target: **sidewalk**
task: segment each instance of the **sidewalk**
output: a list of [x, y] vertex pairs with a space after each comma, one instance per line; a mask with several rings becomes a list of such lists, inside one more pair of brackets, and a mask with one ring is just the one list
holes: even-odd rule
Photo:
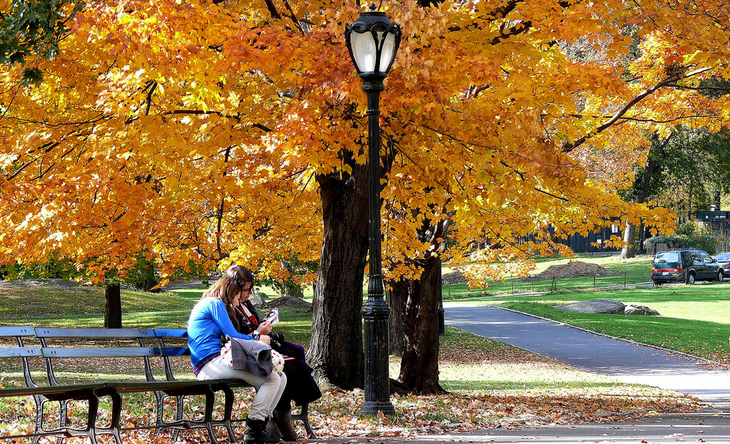
[[537, 428], [526, 428], [514, 430], [491, 429], [468, 434], [442, 435], [432, 435], [413, 438], [373, 438], [329, 439], [325, 441], [329, 444], [396, 444], [400, 443], [421, 444], [460, 443], [489, 444], [526, 443], [549, 444], [568, 444], [587, 443], [610, 444], [675, 444], [679, 442], [692, 443], [730, 444], [730, 414], [708, 411], [694, 414], [669, 414], [653, 417], [630, 423], [617, 423], [603, 424], [595, 423]]
[[445, 304], [445, 319], [447, 325], [523, 348], [559, 360], [581, 370], [611, 376], [625, 382], [645, 384], [695, 396], [709, 405], [704, 411], [692, 414], [669, 414], [646, 418], [631, 423], [587, 424], [513, 430], [488, 430], [475, 434], [456, 436], [436, 436], [417, 440], [424, 443], [436, 442], [513, 443], [530, 442], [550, 444], [583, 443], [621, 443], [664, 444], [680, 442], [730, 443], [730, 371], [712, 370], [707, 361], [597, 334], [558, 323], [488, 306], [470, 306]]
[[566, 363], [580, 370], [614, 377], [624, 382], [650, 385], [691, 395], [717, 407], [730, 408], [730, 372], [711, 369], [707, 360], [613, 338], [555, 322], [489, 306], [472, 306], [445, 304], [445, 324], [538, 353]]
[[645, 384], [695, 396], [709, 405], [704, 411], [687, 414], [663, 414], [627, 423], [591, 423], [510, 430], [492, 429], [464, 434], [419, 436], [415, 438], [338, 438], [321, 440], [329, 444], [394, 444], [407, 442], [417, 444], [460, 443], [493, 444], [522, 443], [555, 444], [591, 443], [606, 444], [666, 444], [682, 442], [730, 444], [730, 372], [710, 369], [706, 362], [699, 359], [604, 336], [558, 323], [488, 306], [471, 306], [456, 304], [445, 304], [445, 321], [447, 325], [542, 354], [566, 363], [581, 370], [611, 376], [625, 382]]

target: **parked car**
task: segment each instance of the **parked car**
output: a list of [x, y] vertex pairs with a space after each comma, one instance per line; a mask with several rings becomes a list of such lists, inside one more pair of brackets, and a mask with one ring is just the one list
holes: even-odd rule
[[[694, 284], [695, 281], [702, 280], [713, 281], [711, 280], [723, 281], [725, 273], [725, 269], [721, 267], [719, 263], [706, 252], [701, 250], [688, 250], [673, 250], [660, 252], [655, 255], [652, 265], [651, 272], [651, 278], [655, 285], [659, 285], [669, 282], [683, 282], [687, 284]], [[728, 272], [730, 275], [730, 268]]]
[[724, 276], [730, 276], [730, 253], [724, 253], [715, 257], [715, 258], [723, 272]]

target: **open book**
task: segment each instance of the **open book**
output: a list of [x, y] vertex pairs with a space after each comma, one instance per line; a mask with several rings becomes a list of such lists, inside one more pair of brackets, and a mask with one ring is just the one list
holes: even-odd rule
[[278, 307], [273, 307], [270, 312], [263, 317], [262, 322], [269, 322], [272, 326], [279, 322], [279, 318]]

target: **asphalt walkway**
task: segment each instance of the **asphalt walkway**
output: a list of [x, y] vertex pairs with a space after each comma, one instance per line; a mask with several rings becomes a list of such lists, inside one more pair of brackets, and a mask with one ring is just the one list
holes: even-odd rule
[[714, 405], [730, 404], [730, 372], [714, 370], [703, 360], [604, 336], [551, 321], [489, 306], [447, 305], [445, 309], [445, 320], [447, 325], [506, 343], [550, 357], [584, 371], [611, 376], [624, 382], [645, 384], [692, 395]]
[[622, 443], [661, 444], [679, 442], [730, 443], [730, 372], [713, 369], [707, 362], [699, 359], [604, 336], [551, 321], [488, 306], [470, 306], [445, 304], [445, 320], [447, 325], [500, 341], [553, 358], [581, 370], [611, 376], [624, 382], [645, 384], [695, 396], [709, 405], [706, 410], [695, 414], [662, 415], [627, 424], [587, 424], [513, 430], [488, 430], [470, 435], [432, 436], [418, 442], [447, 442], [506, 443], [530, 442], [550, 444], [581, 443]]

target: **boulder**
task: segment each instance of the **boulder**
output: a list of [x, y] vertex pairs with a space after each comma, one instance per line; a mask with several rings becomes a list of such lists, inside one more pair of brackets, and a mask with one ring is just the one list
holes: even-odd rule
[[629, 315], [641, 315], [660, 316], [659, 312], [646, 306], [631, 304], [629, 304], [624, 307], [624, 314]]
[[249, 299], [254, 306], [257, 307], [261, 307], [265, 306], [268, 297], [265, 293], [258, 290], [254, 288], [254, 290]]
[[555, 309], [568, 312], [591, 313], [618, 314], [623, 314], [625, 305], [619, 301], [608, 299], [597, 299], [599, 300], [586, 301], [582, 301], [555, 306]]

